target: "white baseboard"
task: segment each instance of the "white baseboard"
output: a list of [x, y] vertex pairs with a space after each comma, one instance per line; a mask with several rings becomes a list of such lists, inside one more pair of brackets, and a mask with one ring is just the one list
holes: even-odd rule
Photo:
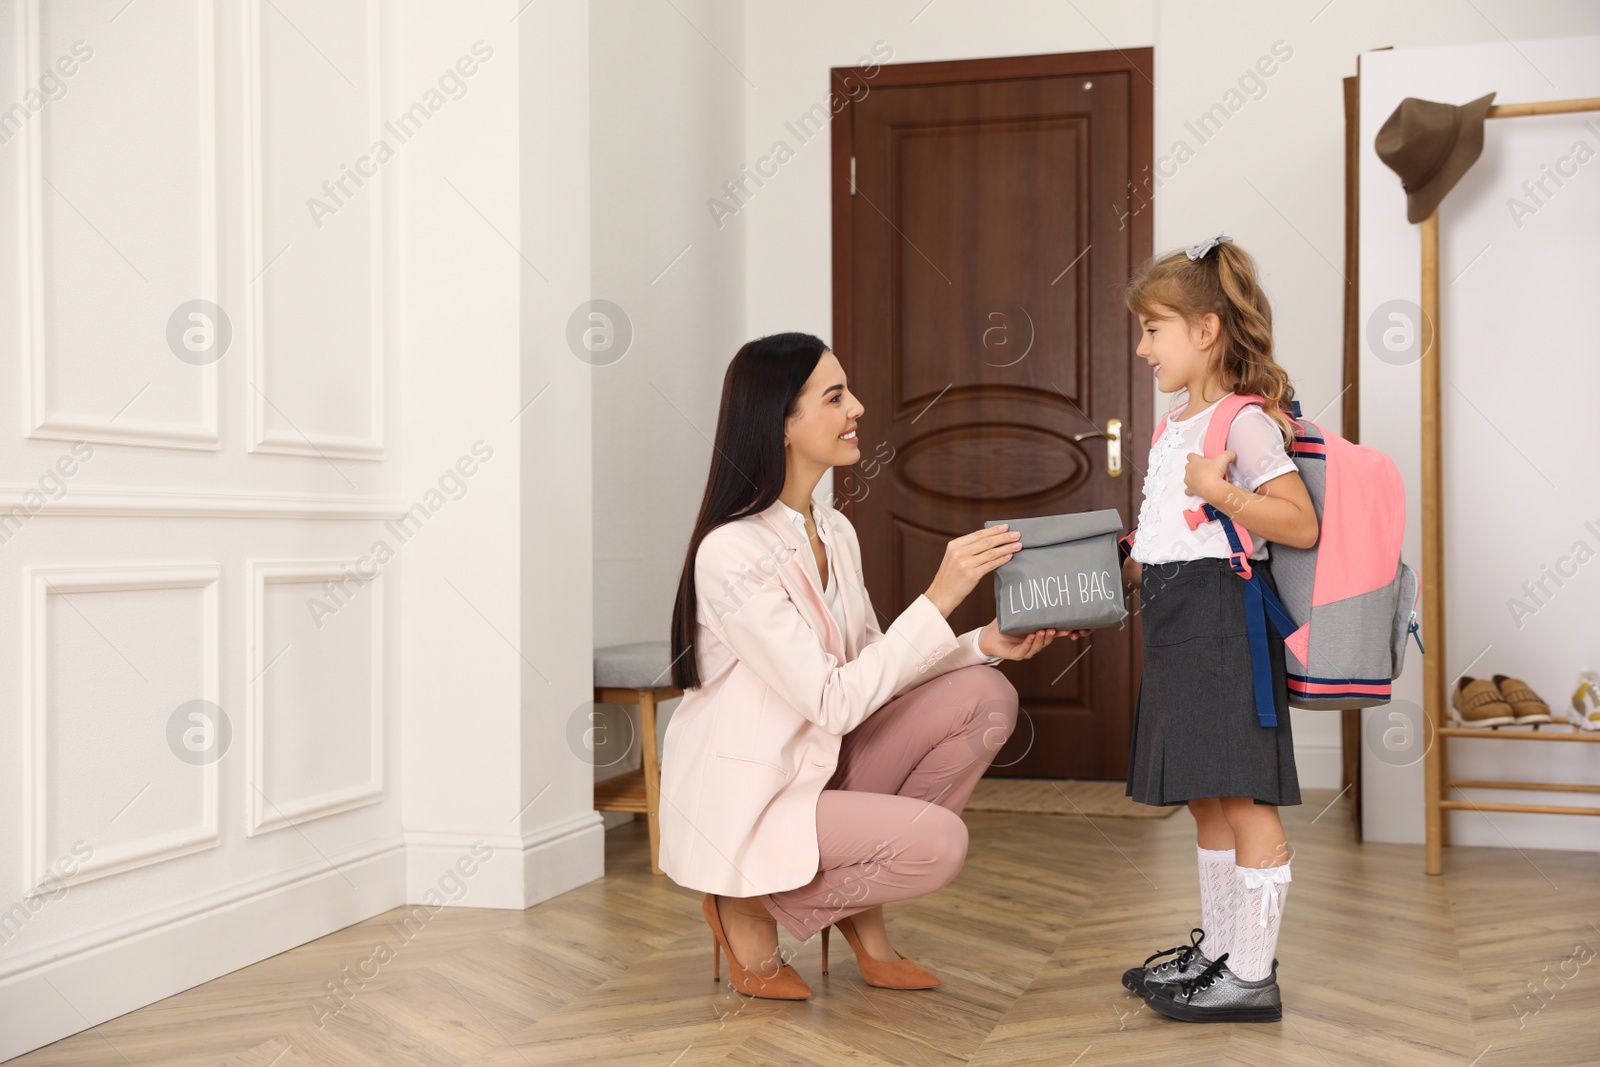
[[1341, 744], [1307, 743], [1297, 742], [1295, 746], [1295, 762], [1299, 783], [1302, 789], [1340, 789], [1342, 776], [1342, 748]]
[[[285, 872], [276, 873], [67, 941], [41, 946], [5, 961], [0, 973], [0, 1061], [7, 1060], [405, 904], [441, 903], [445, 906], [526, 908], [604, 876], [604, 840], [601, 816], [591, 811], [520, 837], [410, 832], [371, 842]], [[315, 1018], [321, 986], [307, 990], [307, 1022]], [[342, 964], [325, 977], [336, 985], [349, 978]], [[433, 913], [419, 905], [413, 912], [420, 923]], [[363, 962], [358, 955], [346, 962], [351, 968]]]
[[290, 871], [278, 873], [60, 944], [45, 946], [7, 963], [8, 976], [0, 981], [0, 1061], [4, 1061], [397, 907], [403, 902], [404, 868], [403, 845], [397, 835]]
[[603, 878], [605, 849], [604, 826], [600, 813], [591, 810], [574, 818], [562, 826], [547, 828], [540, 832], [537, 841], [525, 842], [523, 853], [523, 908], [527, 908], [584, 884]]
[[444, 903], [452, 906], [522, 910], [604, 876], [604, 824], [600, 812], [588, 811], [553, 825], [535, 829], [521, 837], [406, 831], [406, 904]]

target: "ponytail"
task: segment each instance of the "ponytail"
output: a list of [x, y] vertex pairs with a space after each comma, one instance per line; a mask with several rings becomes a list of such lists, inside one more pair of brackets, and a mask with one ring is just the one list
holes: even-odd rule
[[1264, 409], [1284, 434], [1286, 447], [1293, 445], [1294, 429], [1288, 414], [1292, 409], [1293, 389], [1287, 371], [1273, 359], [1272, 316], [1270, 303], [1261, 286], [1252, 258], [1234, 243], [1222, 243], [1215, 249], [1215, 270], [1223, 298], [1224, 310], [1219, 312], [1227, 345], [1223, 353], [1222, 373], [1232, 392], [1262, 395], [1265, 399]]
[[1145, 263], [1130, 282], [1126, 294], [1127, 307], [1137, 314], [1152, 315], [1156, 304], [1171, 308], [1192, 325], [1209, 313], [1217, 314], [1220, 326], [1215, 358], [1220, 379], [1231, 392], [1261, 395], [1265, 400], [1263, 410], [1275, 421], [1284, 437], [1285, 447], [1293, 445], [1294, 425], [1290, 416], [1295, 393], [1286, 370], [1274, 361], [1271, 304], [1262, 287], [1253, 258], [1235, 243], [1227, 240], [1193, 261], [1181, 250], [1158, 256]]

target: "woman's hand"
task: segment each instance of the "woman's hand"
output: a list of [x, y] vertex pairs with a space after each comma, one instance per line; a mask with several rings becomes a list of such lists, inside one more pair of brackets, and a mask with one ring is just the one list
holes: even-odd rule
[[982, 529], [950, 541], [938, 572], [925, 594], [947, 618], [975, 587], [977, 582], [1006, 562], [1020, 549], [1020, 532], [1011, 532], [1004, 523], [995, 527]]
[[[1052, 628], [1038, 630], [1026, 635], [1010, 635], [999, 631], [997, 618], [985, 626], [979, 636], [979, 648], [986, 654], [1007, 660], [1018, 661], [1031, 658], [1050, 644], [1054, 638], [1064, 632]], [[1089, 631], [1071, 631], [1075, 634]]]

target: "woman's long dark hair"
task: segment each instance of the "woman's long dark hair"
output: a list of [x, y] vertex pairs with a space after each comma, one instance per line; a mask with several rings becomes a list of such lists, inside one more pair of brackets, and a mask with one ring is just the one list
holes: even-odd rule
[[672, 685], [679, 689], [697, 688], [701, 683], [696, 645], [697, 625], [697, 598], [694, 577], [696, 555], [705, 536], [722, 524], [766, 510], [778, 499], [786, 479], [784, 420], [794, 412], [799, 397], [827, 346], [815, 336], [791, 331], [764, 337], [744, 344], [727, 366], [707, 485], [689, 543], [672, 618]]

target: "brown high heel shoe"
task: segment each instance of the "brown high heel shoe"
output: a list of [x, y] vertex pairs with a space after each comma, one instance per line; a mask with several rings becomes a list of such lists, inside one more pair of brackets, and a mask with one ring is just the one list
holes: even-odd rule
[[726, 951], [729, 964], [729, 982], [737, 992], [754, 997], [766, 999], [795, 1000], [808, 999], [811, 995], [811, 990], [795, 970], [785, 962], [771, 977], [762, 975], [743, 967], [731, 950], [718, 910], [715, 895], [707, 893], [703, 899], [702, 912], [713, 934], [714, 982], [720, 982], [720, 953]]
[[[896, 952], [897, 959], [893, 961], [881, 961], [872, 956], [862, 945], [852, 920], [847, 917], [839, 920], [833, 925], [838, 927], [855, 954], [863, 979], [871, 986], [894, 989], [925, 989], [940, 986], [940, 980], [931, 972]], [[822, 975], [828, 976], [829, 931], [831, 927], [822, 929]]]

